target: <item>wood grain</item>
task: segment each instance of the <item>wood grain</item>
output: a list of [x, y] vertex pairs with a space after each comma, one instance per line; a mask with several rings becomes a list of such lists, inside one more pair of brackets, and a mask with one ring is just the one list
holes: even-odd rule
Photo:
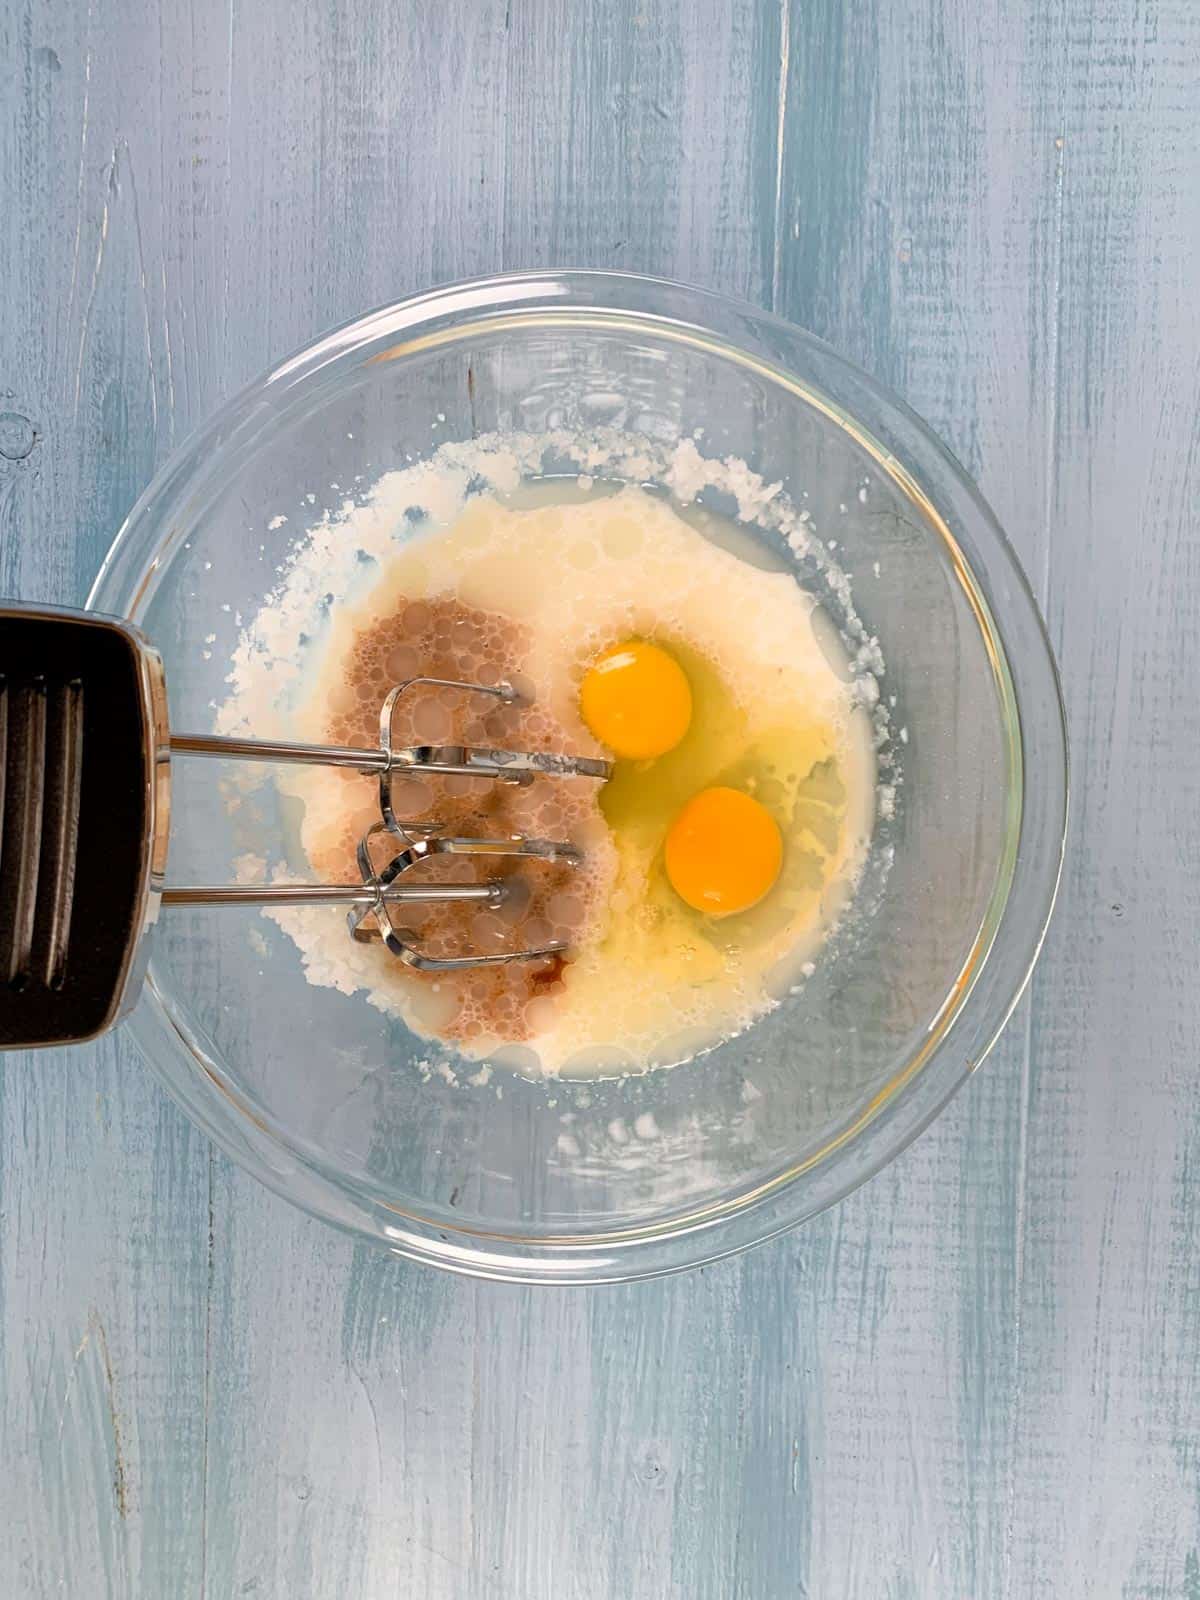
[[16, 0], [0, 16], [0, 413], [0, 586], [0, 592], [80, 599], [119, 519], [168, 450], [252, 373], [335, 321], [436, 280], [525, 265], [589, 264], [664, 273], [740, 293], [809, 326], [898, 388], [955, 447], [996, 507], [1036, 584], [1062, 662], [1075, 750], [1074, 833], [1063, 904], [1031, 993], [983, 1072], [913, 1150], [835, 1212], [754, 1255], [661, 1284], [556, 1294], [465, 1284], [397, 1264], [295, 1214], [207, 1150], [120, 1039], [74, 1055], [0, 1059], [0, 1593], [11, 1596], [549, 1598], [1200, 1596], [1200, 1099], [1192, 951], [1200, 894], [1195, 837], [1199, 422], [1200, 14], [1190, 0], [579, 0], [202, 4], [197, 0]]

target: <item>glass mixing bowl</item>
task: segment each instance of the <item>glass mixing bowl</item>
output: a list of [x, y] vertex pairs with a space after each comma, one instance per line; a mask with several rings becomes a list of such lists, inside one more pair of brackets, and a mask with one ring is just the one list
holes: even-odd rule
[[[647, 1276], [709, 1260], [770, 1237], [844, 1196], [908, 1144], [984, 1057], [1023, 988], [1047, 926], [1060, 868], [1066, 816], [1066, 735], [1054, 664], [1031, 592], [993, 515], [952, 457], [911, 411], [813, 337], [737, 302], [668, 283], [609, 273], [535, 273], [451, 286], [371, 314], [302, 350], [234, 400], [167, 465], [133, 510], [105, 562], [88, 603], [142, 624], [164, 655], [174, 728], [210, 728], [240, 628], [268, 596], [299, 531], [386, 471], [483, 433], [616, 427], [655, 446], [699, 433], [704, 454], [739, 458], [805, 508], [851, 585], [857, 617], [881, 645], [899, 776], [851, 914], [802, 987], [745, 1034], [683, 1066], [619, 1080], [535, 1082], [497, 1069], [487, 1084], [427, 1066], [428, 1045], [358, 997], [308, 984], [292, 942], [254, 910], [169, 911], [159, 920], [147, 989], [129, 1025], [145, 1056], [189, 1115], [233, 1158], [290, 1201], [400, 1254], [462, 1272], [521, 1281], [595, 1282]], [[232, 811], [209, 763], [176, 764], [170, 879], [224, 881], [240, 852], [275, 857], [295, 823], [266, 790]], [[835, 624], [850, 627], [844, 592], [821, 563], [797, 557], [767, 527], [754, 536], [820, 594]]]

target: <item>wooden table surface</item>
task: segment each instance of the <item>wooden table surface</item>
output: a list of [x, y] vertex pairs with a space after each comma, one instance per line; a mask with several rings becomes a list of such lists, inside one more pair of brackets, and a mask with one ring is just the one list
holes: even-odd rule
[[557, 1292], [474, 1285], [394, 1262], [295, 1213], [212, 1152], [120, 1037], [70, 1056], [7, 1057], [0, 1071], [0, 1596], [161, 1600], [561, 1600], [1200, 1597], [1200, 1010], [1194, 962], [1200, 906], [1200, 621], [1200, 3], [1180, 0], [159, 0], [3, 0], [0, 30], [0, 594], [80, 601], [119, 520], [170, 449], [256, 371], [350, 314], [443, 280], [518, 266], [589, 265], [644, 270], [733, 291], [813, 329], [901, 392], [957, 450], [1008, 528], [1043, 604], [1064, 673], [1074, 753], [1073, 834], [1059, 912], [1030, 993], [986, 1067], [917, 1145], [864, 1190], [788, 1239], [708, 1270], [632, 1288]]

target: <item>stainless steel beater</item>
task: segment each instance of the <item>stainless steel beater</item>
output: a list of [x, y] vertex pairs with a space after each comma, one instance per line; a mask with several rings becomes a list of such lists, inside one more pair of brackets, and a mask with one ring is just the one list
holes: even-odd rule
[[[393, 788], [395, 774], [457, 775], [525, 786], [539, 775], [607, 779], [612, 766], [602, 759], [451, 744], [395, 746], [391, 729], [398, 698], [420, 687], [456, 689], [516, 705], [523, 697], [508, 683], [485, 685], [428, 677], [411, 678], [390, 689], [380, 709], [380, 745], [373, 749], [171, 733], [162, 658], [138, 628], [126, 622], [82, 611], [0, 604], [0, 1048], [81, 1042], [111, 1027], [135, 1000], [148, 957], [148, 936], [160, 906], [347, 904], [349, 932], [357, 940], [380, 940], [397, 959], [418, 970], [451, 971], [547, 958], [564, 948], [559, 942], [495, 953], [439, 957], [422, 953], [419, 939], [395, 920], [397, 907], [472, 902], [498, 908], [510, 892], [503, 878], [462, 884], [420, 882], [417, 868], [437, 855], [474, 856], [501, 864], [522, 859], [577, 864], [579, 852], [565, 840], [447, 837], [436, 822], [412, 822], [396, 816]], [[378, 776], [380, 817], [357, 846], [360, 883], [185, 886], [165, 885], [173, 756], [329, 765]], [[371, 856], [376, 839], [396, 848], [382, 867]]]

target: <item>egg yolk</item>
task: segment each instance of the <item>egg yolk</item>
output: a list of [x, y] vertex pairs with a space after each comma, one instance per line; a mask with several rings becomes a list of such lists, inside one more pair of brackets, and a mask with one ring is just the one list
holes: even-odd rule
[[783, 847], [779, 826], [763, 805], [746, 793], [727, 787], [712, 787], [699, 792], [679, 811], [666, 836], [664, 854], [667, 876], [676, 893], [692, 908], [719, 918], [744, 911], [762, 899], [773, 888], [782, 867]]
[[689, 729], [692, 713], [692, 696], [688, 679], [676, 660], [662, 648], [646, 641], [628, 640], [606, 649], [591, 663], [580, 688], [580, 709], [590, 731], [619, 758], [643, 760], [659, 757], [677, 746]]

